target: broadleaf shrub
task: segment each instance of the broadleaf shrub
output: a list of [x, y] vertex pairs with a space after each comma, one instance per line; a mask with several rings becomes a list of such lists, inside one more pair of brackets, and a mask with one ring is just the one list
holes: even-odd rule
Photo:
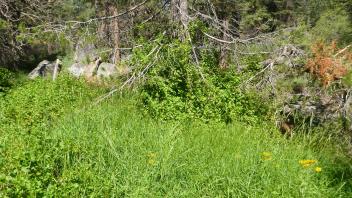
[[0, 95], [1, 93], [1, 92], [5, 92], [9, 90], [13, 85], [15, 76], [12, 72], [4, 68], [1, 68], [0, 66]]
[[3, 99], [1, 113], [3, 116], [3, 122], [11, 124], [12, 123], [22, 127], [27, 130], [29, 130], [33, 127], [52, 120], [70, 110], [73, 109], [85, 101], [90, 99], [98, 94], [99, 89], [95, 90], [90, 87], [85, 82], [66, 76], [59, 77], [55, 82], [48, 79], [37, 79], [33, 82], [29, 82], [22, 86], [12, 89]]
[[[200, 65], [197, 66], [192, 59], [192, 49], [190, 44], [177, 41], [173, 41], [162, 44], [154, 65], [148, 72], [146, 80], [141, 87], [141, 97], [143, 104], [143, 108], [154, 117], [166, 120], [195, 119], [199, 119], [204, 121], [215, 120], [225, 122], [230, 122], [234, 120], [239, 120], [249, 122], [256, 122], [269, 115], [269, 105], [261, 101], [258, 95], [242, 91], [239, 86], [243, 79], [241, 75], [232, 70], [224, 71], [218, 68], [218, 53], [210, 51], [199, 51]], [[149, 51], [138, 49], [134, 53], [134, 57], [138, 60], [145, 60]], [[206, 78], [202, 78], [201, 74]]]
[[23, 85], [12, 88], [0, 101], [0, 197], [6, 196], [15, 197], [43, 197], [45, 194], [54, 196], [61, 184], [72, 188], [76, 181], [61, 183], [64, 156], [63, 153], [63, 145], [49, 138], [51, 129], [59, 118], [76, 110], [81, 110], [89, 104], [90, 100], [94, 99], [102, 93], [102, 89], [88, 84], [82, 80], [78, 80], [68, 76], [62, 75], [54, 81], [47, 79], [37, 79], [32, 81], [28, 81]]

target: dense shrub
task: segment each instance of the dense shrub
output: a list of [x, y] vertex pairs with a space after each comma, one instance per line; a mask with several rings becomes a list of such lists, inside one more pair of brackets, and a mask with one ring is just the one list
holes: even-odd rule
[[0, 66], [0, 96], [2, 92], [4, 92], [8, 91], [13, 84], [14, 78], [15, 77], [13, 73], [10, 71], [4, 68], [1, 68]]
[[[239, 86], [242, 81], [241, 75], [231, 70], [224, 71], [218, 68], [217, 57], [215, 52], [199, 52], [200, 56], [200, 63], [199, 68], [192, 59], [192, 49], [189, 44], [176, 41], [161, 45], [156, 62], [147, 75], [147, 79], [141, 89], [142, 100], [145, 108], [152, 116], [163, 119], [169, 120], [188, 119], [215, 120], [229, 122], [235, 119], [252, 122], [257, 121], [268, 114], [269, 107], [259, 99], [259, 96], [241, 91]], [[149, 51], [143, 52], [139, 49], [134, 54], [140, 60], [145, 60]]]
[[64, 76], [59, 78], [54, 82], [47, 79], [38, 79], [16, 88], [12, 90], [4, 97], [3, 108], [0, 110], [4, 118], [3, 122], [10, 124], [15, 124], [29, 130], [34, 126], [45, 123], [80, 105], [84, 101], [88, 100], [97, 95], [97, 91], [88, 86], [85, 82], [80, 81]]
[[334, 40], [338, 40], [340, 45], [341, 44], [345, 44], [343, 45], [349, 44], [352, 40], [352, 34], [351, 21], [349, 20], [348, 13], [343, 9], [337, 9], [333, 10], [329, 10], [325, 12], [323, 12], [316, 24], [311, 30], [312, 34], [312, 39], [319, 39], [330, 42]]
[[[0, 197], [6, 196], [15, 197], [42, 197], [44, 192], [49, 193], [57, 190], [54, 184], [59, 183], [57, 179], [60, 174], [62, 164], [61, 160], [63, 156], [59, 156], [62, 146], [52, 142], [48, 138], [51, 128], [60, 117], [75, 110], [82, 109], [90, 104], [90, 100], [97, 97], [101, 90], [101, 88], [89, 86], [86, 82], [82, 81], [66, 76], [60, 76], [55, 82], [48, 79], [37, 79], [33, 81], [29, 81], [21, 86], [17, 86], [9, 91], [0, 101]], [[52, 148], [57, 155], [48, 155]]]
[[304, 22], [299, 23], [297, 27], [290, 32], [288, 37], [290, 42], [305, 48], [308, 52], [310, 46], [315, 44], [317, 40], [318, 41], [322, 41], [328, 43], [335, 41], [337, 41], [338, 47], [345, 46], [350, 44], [352, 40], [352, 31], [351, 20], [350, 20], [347, 12], [343, 9], [337, 9], [335, 5], [335, 9], [327, 10], [319, 12], [320, 11], [314, 10], [321, 16], [315, 16], [317, 21], [313, 20], [311, 25]]

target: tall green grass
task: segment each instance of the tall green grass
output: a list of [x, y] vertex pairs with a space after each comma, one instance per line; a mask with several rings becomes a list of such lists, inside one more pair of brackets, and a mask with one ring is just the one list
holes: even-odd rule
[[[236, 123], [229, 125], [214, 123], [205, 124], [191, 121], [175, 122], [158, 122], [142, 115], [135, 107], [134, 100], [127, 97], [113, 99], [88, 110], [67, 114], [52, 127], [37, 131], [36, 135], [18, 136], [8, 134], [1, 137], [2, 153], [0, 181], [0, 195], [18, 196], [95, 197], [288, 197], [351, 197], [351, 180], [348, 176], [350, 168], [336, 160], [342, 159], [331, 146], [330, 142], [321, 140], [318, 145], [311, 143], [312, 137], [299, 137], [289, 140], [281, 136], [273, 129], [259, 126], [252, 127]], [[11, 144], [15, 150], [17, 139], [26, 139], [27, 144], [13, 153], [5, 149]], [[318, 161], [305, 169], [298, 161], [306, 159]], [[319, 173], [314, 170], [317, 166], [323, 169]]]

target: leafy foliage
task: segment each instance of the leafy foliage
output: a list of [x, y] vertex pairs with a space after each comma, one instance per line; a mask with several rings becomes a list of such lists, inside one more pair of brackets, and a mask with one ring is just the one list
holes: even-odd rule
[[269, 32], [275, 29], [276, 21], [270, 14], [268, 11], [263, 8], [254, 11], [252, 14], [250, 10], [249, 9], [249, 14], [244, 15], [243, 20], [242, 18], [240, 26], [243, 31], [256, 33], [261, 32]]
[[[58, 177], [61, 173], [62, 164], [58, 155], [52, 155], [48, 152], [52, 149], [56, 154], [60, 154], [61, 146], [51, 142], [47, 137], [50, 132], [49, 130], [57, 120], [65, 114], [81, 108], [101, 92], [100, 88], [87, 85], [86, 82], [66, 76], [60, 76], [55, 82], [47, 79], [38, 79], [34, 81], [28, 81], [24, 85], [15, 87], [9, 91], [0, 101], [0, 190], [0, 196], [20, 197], [33, 196], [43, 196], [44, 192], [52, 195], [59, 193], [57, 188], [54, 184], [58, 181]], [[75, 186], [70, 185], [72, 189]]]
[[322, 13], [320, 17], [315, 26], [311, 29], [313, 39], [318, 40], [323, 40], [327, 42], [338, 41], [338, 44], [343, 45], [349, 44], [352, 40], [352, 33], [351, 22], [346, 11], [342, 9], [336, 9], [334, 10], [329, 10]]
[[[133, 73], [117, 80], [127, 80], [123, 87], [140, 79], [138, 100], [128, 94], [124, 99], [116, 98], [92, 107], [90, 101], [103, 90], [67, 76], [61, 76], [54, 82], [45, 78], [29, 81], [23, 86], [13, 86], [14, 75], [6, 69], [0, 69], [0, 179], [0, 197], [76, 197], [81, 196], [104, 197], [109, 196], [126, 197], [172, 197], [176, 196], [197, 197], [267, 196], [310, 197], [352, 197], [350, 159], [335, 149], [330, 130], [341, 136], [337, 120], [319, 129], [330, 133], [295, 137], [288, 141], [282, 138], [274, 127], [268, 127], [266, 121], [274, 116], [272, 109], [275, 104], [316, 104], [305, 99], [304, 94], [319, 99], [319, 94], [307, 94], [309, 88], [316, 90], [316, 83], [311, 81], [313, 75], [326, 87], [336, 80], [343, 79], [346, 85], [352, 82], [352, 73], [348, 70], [352, 64], [352, 53], [339, 48], [352, 41], [350, 0], [298, 0], [232, 1], [210, 0], [183, 1], [191, 6], [188, 28], [179, 28], [174, 16], [176, 11], [168, 1], [120, 0], [108, 1], [74, 0], [40, 1], [5, 1], [0, 8], [0, 62], [12, 67], [15, 62], [23, 69], [28, 66], [19, 62], [35, 62], [39, 59], [49, 59], [49, 50], [56, 59], [60, 52], [68, 52], [71, 45], [81, 39], [94, 44], [102, 50], [102, 60], [108, 62], [113, 52], [127, 58], [119, 66], [129, 64]], [[287, 42], [286, 38], [276, 41], [298, 23], [298, 28], [290, 35], [295, 43], [307, 46], [318, 39], [323, 41], [312, 45], [312, 55], [305, 67], [313, 74], [304, 73], [297, 63], [288, 67], [281, 57], [271, 57], [272, 64], [264, 68], [262, 62], [266, 55]], [[293, 124], [305, 126], [306, 118], [297, 114]], [[66, 67], [72, 65], [73, 58], [68, 56], [62, 61]], [[135, 103], [156, 120], [141, 114]], [[219, 68], [222, 57], [226, 62], [227, 70]], [[336, 39], [338, 43], [324, 44]], [[227, 50], [226, 56], [220, 55]]]
[[8, 70], [4, 68], [1, 68], [0, 66], [0, 94], [9, 90], [13, 84], [13, 83], [15, 76], [13, 73]]
[[[200, 59], [201, 59], [199, 68], [192, 59], [192, 47], [187, 43], [182, 43], [175, 41], [163, 45], [159, 51], [158, 58], [154, 66], [149, 70], [146, 81], [141, 88], [141, 96], [144, 106], [151, 115], [158, 118], [169, 120], [176, 120], [189, 118], [193, 119], [210, 120], [215, 120], [229, 122], [236, 120], [241, 120], [251, 122], [259, 121], [263, 117], [267, 116], [269, 112], [269, 105], [260, 101], [259, 95], [241, 91], [240, 86], [242, 79], [240, 74], [233, 71], [223, 71], [217, 67], [217, 53], [202, 51]], [[142, 50], [134, 51], [134, 58], [141, 60], [146, 59], [148, 52]]]
[[82, 81], [78, 81], [69, 77], [61, 77], [54, 82], [47, 79], [39, 79], [14, 89], [9, 92], [4, 98], [5, 104], [1, 111], [5, 119], [5, 123], [16, 123], [17, 126], [29, 131], [34, 127], [47, 123], [62, 115], [70, 109], [74, 108], [82, 102], [88, 100], [97, 94], [98, 92], [93, 90]]

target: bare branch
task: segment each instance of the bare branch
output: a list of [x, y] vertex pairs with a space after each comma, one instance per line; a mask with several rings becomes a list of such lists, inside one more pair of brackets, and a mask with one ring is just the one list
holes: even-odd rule
[[90, 19], [86, 21], [68, 21], [65, 23], [74, 23], [73, 27], [77, 25], [82, 25], [91, 23], [97, 21], [110, 20], [118, 18], [124, 15], [137, 9], [149, 1], [150, 0], [146, 0], [142, 2], [141, 3], [136, 5], [124, 12], [116, 15], [110, 16], [101, 17], [95, 18]]
[[352, 45], [349, 45], [347, 46], [341, 50], [336, 54], [333, 56], [336, 57], [341, 54], [345, 52], [346, 50], [352, 46]]

